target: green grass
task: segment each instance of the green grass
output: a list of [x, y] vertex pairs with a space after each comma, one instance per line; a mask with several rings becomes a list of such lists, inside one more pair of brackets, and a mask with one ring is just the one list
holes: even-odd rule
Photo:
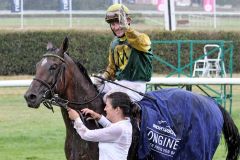
[[[38, 109], [34, 109], [28, 108], [23, 97], [23, 95], [27, 88], [16, 87], [12, 88], [1, 88], [0, 91], [0, 159], [3, 160], [65, 160], [64, 148], [65, 132], [65, 127], [61, 115], [59, 107], [54, 107], [55, 111], [54, 115], [50, 110], [49, 110], [42, 106]], [[238, 107], [240, 104], [240, 87], [236, 86], [238, 87], [234, 87], [233, 108], [232, 116], [239, 129], [240, 127], [240, 107]], [[225, 146], [223, 140], [222, 140], [220, 144], [214, 157], [214, 160], [225, 160], [226, 156]]]
[[[240, 106], [239, 108], [240, 102], [240, 88], [239, 86], [235, 86], [234, 88], [233, 95], [233, 102], [232, 113], [231, 115], [234, 121], [238, 128], [239, 130], [240, 126]], [[218, 147], [213, 160], [225, 160], [226, 158], [226, 149], [223, 135], [222, 134], [222, 138], [219, 146]]]
[[[214, 28], [213, 17], [203, 16], [203, 17], [196, 15], [193, 17], [189, 16], [185, 17], [178, 15], [175, 20], [184, 19], [188, 19], [190, 23], [186, 24], [181, 24], [177, 25], [177, 29], [200, 30], [239, 30], [239, 26], [240, 22], [236, 18], [232, 17], [217, 17], [217, 28]], [[40, 16], [36, 17], [32, 16], [26, 17], [24, 15], [23, 25], [25, 29], [69, 29], [69, 15], [64, 15], [53, 17], [55, 16]], [[72, 21], [72, 28], [75, 29], [90, 29], [88, 28], [95, 29], [100, 29], [105, 30], [108, 28], [108, 24], [104, 20], [104, 16], [103, 15], [99, 16], [92, 17], [86, 16], [77, 17], [73, 16]], [[133, 18], [133, 26], [139, 29], [164, 29], [164, 17], [162, 16], [140, 15], [135, 15]], [[4, 29], [21, 28], [21, 20], [20, 16], [18, 17], [1, 17], [0, 29]]]
[[14, 88], [11, 88], [13, 95], [1, 95], [0, 100], [0, 109], [1, 107], [0, 116], [0, 160], [55, 160], [65, 160], [64, 149], [64, 145], [65, 129], [64, 125], [59, 108], [55, 108], [55, 112], [54, 114], [49, 110], [43, 107], [37, 109], [32, 109], [28, 108], [23, 98], [22, 94], [14, 94]]

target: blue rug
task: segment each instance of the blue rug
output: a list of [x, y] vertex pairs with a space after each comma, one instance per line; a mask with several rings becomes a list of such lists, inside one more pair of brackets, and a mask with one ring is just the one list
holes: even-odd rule
[[140, 159], [146, 159], [163, 160], [211, 160], [219, 143], [223, 124], [223, 117], [217, 103], [211, 98], [181, 89], [164, 89], [157, 91], [146, 93], [151, 96], [157, 99], [155, 101], [145, 98], [139, 102], [142, 110], [142, 115], [140, 139], [140, 143], [138, 153]]

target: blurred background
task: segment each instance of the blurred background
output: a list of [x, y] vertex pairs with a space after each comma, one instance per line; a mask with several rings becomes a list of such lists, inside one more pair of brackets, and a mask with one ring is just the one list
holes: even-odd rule
[[[240, 16], [240, 0], [0, 0], [0, 80], [19, 80], [32, 79], [35, 73], [35, 65], [46, 51], [47, 42], [51, 41], [59, 47], [64, 37], [68, 36], [70, 40], [69, 52], [71, 56], [82, 63], [87, 69], [89, 73], [95, 73], [100, 69], [104, 69], [107, 62], [107, 51], [113, 35], [108, 25], [104, 20], [106, 11], [109, 6], [114, 3], [123, 3], [130, 9], [134, 28], [142, 30], [149, 35], [153, 43], [153, 47], [154, 54], [160, 57], [160, 60], [155, 58], [153, 62], [154, 68], [154, 76], [164, 76], [175, 73], [180, 73], [191, 75], [195, 61], [204, 56], [203, 49], [203, 45], [211, 43], [217, 43], [222, 47], [225, 58], [223, 59], [228, 77], [240, 77], [240, 47], [240, 34], [239, 30]], [[43, 106], [36, 110], [28, 108], [23, 96], [28, 87], [0, 87], [0, 160], [65, 160], [64, 149], [65, 129], [60, 110], [55, 106], [55, 114], [43, 107]], [[239, 129], [240, 127], [240, 85], [226, 86], [219, 85], [213, 87], [215, 93], [220, 94], [216, 97], [227, 105], [228, 112], [232, 105], [232, 116]], [[226, 160], [225, 144], [222, 139], [213, 160]], [[173, 28], [169, 29], [169, 19], [173, 20]], [[171, 9], [171, 12], [166, 12], [166, 6]], [[197, 92], [198, 87], [192, 88]], [[176, 30], [176, 32], [166, 31], [168, 30]], [[171, 4], [170, 8], [166, 3]]]
[[[123, 3], [128, 6], [134, 19], [132, 24], [144, 29], [166, 29], [164, 24], [167, 20], [164, 20], [164, 3], [170, 0], [0, 0], [0, 29], [32, 29], [36, 28], [47, 29], [75, 28], [82, 29], [87, 28], [90, 26], [99, 29], [106, 29], [106, 24], [104, 20], [105, 13], [108, 6], [114, 3]], [[174, 5], [174, 13], [176, 30], [186, 29], [189, 30], [237, 30], [240, 22], [239, 0], [171, 0]]]

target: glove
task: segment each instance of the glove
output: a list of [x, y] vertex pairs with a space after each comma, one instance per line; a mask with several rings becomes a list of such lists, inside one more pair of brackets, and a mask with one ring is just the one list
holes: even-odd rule
[[129, 29], [129, 26], [126, 14], [122, 5], [121, 8], [119, 11], [119, 23], [121, 28], [125, 31]]

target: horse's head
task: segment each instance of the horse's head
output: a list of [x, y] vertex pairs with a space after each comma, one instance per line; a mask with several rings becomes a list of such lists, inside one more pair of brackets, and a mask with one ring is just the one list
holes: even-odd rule
[[56, 84], [59, 80], [59, 74], [62, 72], [65, 61], [64, 58], [64, 54], [68, 48], [68, 38], [65, 38], [60, 48], [54, 48], [51, 42], [50, 44], [50, 41], [47, 45], [47, 53], [43, 55], [43, 58], [37, 63], [36, 68], [36, 74], [29, 88], [25, 94], [24, 96], [29, 107], [36, 108], [38, 108], [42, 102], [46, 99], [52, 98], [54, 90], [56, 90]]

